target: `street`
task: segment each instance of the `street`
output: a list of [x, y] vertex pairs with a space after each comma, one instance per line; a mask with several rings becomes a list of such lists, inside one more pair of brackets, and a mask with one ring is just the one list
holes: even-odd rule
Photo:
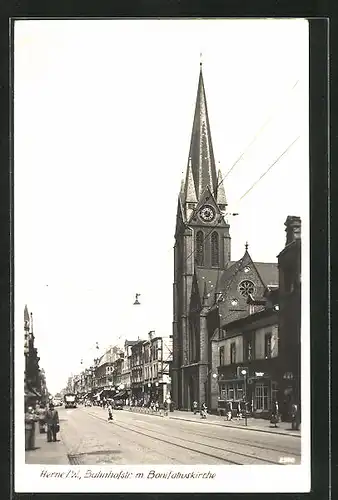
[[[59, 408], [60, 426], [59, 443], [46, 443], [51, 451], [61, 445], [66, 449], [61, 463], [68, 464], [91, 465], [178, 464], [239, 465], [259, 465], [300, 463], [301, 441], [298, 436], [253, 430], [226, 426], [216, 425], [211, 420], [203, 421], [196, 416], [194, 421], [190, 421], [174, 418], [176, 412], [167, 417], [158, 416], [122, 410], [114, 411], [114, 420], [108, 423], [107, 411], [99, 407], [79, 407], [75, 409]], [[194, 416], [187, 412], [186, 416], [193, 420]], [[48, 456], [48, 449], [44, 447], [44, 453]], [[34, 460], [34, 450], [29, 455]], [[47, 463], [53, 462], [50, 456]], [[44, 463], [43, 458], [39, 463]]]

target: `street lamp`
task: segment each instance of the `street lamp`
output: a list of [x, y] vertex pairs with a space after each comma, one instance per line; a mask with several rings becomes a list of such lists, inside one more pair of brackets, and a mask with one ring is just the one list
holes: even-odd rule
[[247, 410], [246, 406], [247, 396], [247, 372], [244, 368], [242, 371], [241, 369], [241, 374], [243, 375], [244, 379], [244, 396], [245, 394], [244, 403], [245, 421], [245, 423], [246, 427], [247, 425]]
[[138, 298], [140, 295], [141, 294], [137, 293], [135, 295], [135, 300], [133, 304], [134, 305], [140, 305], [140, 303], [138, 299]]

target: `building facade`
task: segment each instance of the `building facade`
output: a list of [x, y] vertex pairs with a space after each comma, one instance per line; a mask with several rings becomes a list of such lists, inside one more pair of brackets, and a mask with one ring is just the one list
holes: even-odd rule
[[160, 405], [169, 397], [171, 397], [171, 381], [170, 374], [172, 359], [172, 340], [170, 336], [164, 337], [156, 336], [154, 332], [149, 332], [147, 340], [138, 340], [131, 348], [131, 390], [132, 400], [139, 401], [146, 405], [153, 401], [158, 401]]
[[290, 419], [291, 404], [295, 403], [300, 406], [301, 398], [301, 221], [299, 217], [295, 216], [288, 216], [285, 223], [286, 229], [286, 244], [284, 248], [278, 256], [279, 276], [279, 293], [280, 297], [279, 326], [280, 348], [281, 365], [280, 370], [281, 400], [281, 408], [285, 421]]
[[24, 386], [25, 400], [31, 404], [33, 404], [37, 401], [47, 402], [48, 398], [48, 392], [45, 373], [43, 369], [40, 368], [40, 358], [38, 355], [38, 350], [35, 344], [35, 340], [33, 324], [33, 314], [28, 312], [27, 304], [24, 309], [24, 351], [25, 361]]
[[194, 400], [201, 402], [212, 401], [211, 394], [217, 394], [217, 382], [213, 376], [212, 355], [211, 344], [220, 327], [247, 315], [251, 312], [257, 312], [259, 307], [246, 304], [249, 294], [254, 294], [258, 298], [262, 297], [267, 286], [278, 283], [278, 272], [277, 263], [265, 263], [253, 262], [246, 245], [245, 253], [239, 261], [231, 261], [231, 241], [227, 210], [227, 200], [221, 172], [216, 170], [202, 69], [201, 65], [186, 175], [182, 182], [177, 208], [174, 253], [173, 318], [173, 355], [172, 380], [173, 398], [179, 409], [190, 409]]
[[[278, 400], [279, 370], [279, 344], [278, 321], [278, 304], [267, 301], [264, 309], [228, 324], [226, 330], [214, 347], [217, 348], [218, 360], [215, 360], [214, 367], [217, 362], [217, 378], [219, 387], [217, 398], [221, 401], [230, 401], [234, 402], [243, 401], [248, 402], [248, 407], [255, 417], [269, 418], [273, 401]], [[213, 401], [211, 407], [215, 407], [217, 402]]]

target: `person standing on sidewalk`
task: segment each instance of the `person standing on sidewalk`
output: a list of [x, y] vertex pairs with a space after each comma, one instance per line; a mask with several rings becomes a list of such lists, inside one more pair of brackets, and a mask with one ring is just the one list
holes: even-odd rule
[[27, 404], [25, 404], [25, 450], [30, 450], [34, 449], [35, 445], [35, 426], [37, 418], [32, 407]]
[[52, 442], [50, 441], [56, 442], [56, 435], [58, 431], [59, 433], [59, 417], [58, 412], [54, 407], [53, 403], [49, 403], [49, 408], [46, 413], [47, 435], [47, 442]]
[[193, 402], [193, 409], [194, 415], [196, 415], [198, 411], [198, 404], [196, 400]]
[[279, 411], [279, 406], [277, 401], [274, 401], [272, 406], [272, 410], [270, 422], [272, 425], [273, 423], [276, 429], [278, 423], [279, 423], [280, 418]]

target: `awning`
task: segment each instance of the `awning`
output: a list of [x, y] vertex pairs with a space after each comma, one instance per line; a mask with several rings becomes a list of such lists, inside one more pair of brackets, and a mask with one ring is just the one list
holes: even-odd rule
[[25, 391], [24, 397], [27, 398], [36, 398], [37, 396], [37, 395], [30, 391]]
[[123, 392], [120, 392], [114, 395], [113, 398], [114, 399], [119, 399], [123, 398], [126, 394], [126, 391], [121, 391]]
[[25, 397], [39, 397], [40, 399], [41, 395], [36, 389], [32, 388], [28, 389], [26, 389], [25, 393]]

